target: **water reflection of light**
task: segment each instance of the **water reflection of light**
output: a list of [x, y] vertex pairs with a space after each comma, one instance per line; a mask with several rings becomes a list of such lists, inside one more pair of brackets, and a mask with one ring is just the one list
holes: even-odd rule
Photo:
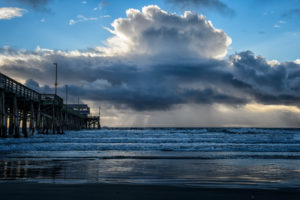
[[61, 168], [53, 167], [51, 166], [47, 168], [44, 164], [39, 162], [26, 160], [6, 160], [2, 162], [0, 160], [0, 179], [6, 180], [4, 179], [12, 180], [10, 179], [16, 180], [20, 179], [37, 178], [42, 178], [51, 177], [55, 176], [59, 173], [60, 169]]
[[5, 160], [4, 164], [4, 168], [3, 177], [6, 178], [7, 178], [7, 162]]
[[11, 159], [10, 160], [0, 161], [0, 179], [13, 180], [27, 179], [28, 180], [37, 180], [43, 182], [57, 183], [62, 181], [87, 182], [93, 183], [97, 182], [106, 183], [122, 183], [126, 182], [137, 183], [163, 183], [219, 184], [254, 184], [258, 183], [271, 184], [291, 183], [292, 181], [300, 178], [300, 161], [296, 160], [283, 161], [277, 160], [224, 160], [178, 159], [89, 159], [33, 160], [21, 159], [17, 160]]
[[20, 164], [21, 166], [21, 162], [19, 161], [17, 161], [17, 167], [16, 174], [16, 178], [19, 178], [20, 176], [21, 168]]
[[27, 171], [28, 173], [28, 160], [25, 160], [24, 171], [24, 177], [27, 177], [28, 176]]
[[282, 180], [278, 179], [276, 180], [272, 179], [269, 179], [261, 177], [257, 177], [248, 175], [241, 175], [236, 177], [241, 180], [247, 180], [248, 182], [259, 183], [259, 182], [263, 182], [268, 183], [266, 182], [273, 183], [279, 182]]

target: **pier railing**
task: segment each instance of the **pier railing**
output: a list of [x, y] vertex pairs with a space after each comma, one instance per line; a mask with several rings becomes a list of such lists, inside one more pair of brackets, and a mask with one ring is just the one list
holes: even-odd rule
[[39, 101], [41, 97], [39, 93], [31, 89], [16, 81], [12, 79], [1, 73], [0, 74], [0, 88], [4, 89], [6, 92], [10, 92], [18, 96], [23, 97], [27, 99], [35, 101]]

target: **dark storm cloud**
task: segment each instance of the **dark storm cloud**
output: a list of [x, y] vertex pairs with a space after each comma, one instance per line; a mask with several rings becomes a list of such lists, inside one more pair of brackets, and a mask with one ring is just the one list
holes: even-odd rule
[[280, 94], [270, 94], [262, 93], [258, 93], [254, 95], [257, 102], [267, 105], [294, 105], [300, 107], [300, 102], [299, 104], [300, 98], [298, 95]]
[[[213, 104], [218, 103], [233, 106], [238, 106], [253, 102], [269, 105], [279, 104], [300, 106], [300, 68], [298, 64], [292, 62], [280, 63], [272, 67], [263, 57], [254, 55], [252, 52], [248, 51], [231, 56], [229, 60], [225, 61], [213, 59], [200, 60], [191, 62], [176, 63], [176, 58], [163, 64], [154, 64], [144, 67], [138, 65], [134, 65], [108, 58], [102, 57], [91, 58], [82, 56], [78, 57], [74, 57], [52, 54], [41, 59], [24, 62], [16, 60], [11, 64], [2, 66], [1, 71], [20, 77], [30, 77], [37, 81], [27, 80], [26, 85], [38, 91], [46, 93], [53, 92], [54, 68], [53, 62], [59, 61], [59, 92], [63, 97], [65, 84], [69, 84], [69, 90], [70, 98], [80, 96], [83, 100], [100, 101], [108, 102], [116, 107], [123, 108], [130, 108], [138, 111], [149, 110], [167, 110], [177, 105], [193, 103], [198, 104]], [[17, 51], [10, 50], [10, 54], [18, 54]], [[37, 82], [44, 83], [44, 86], [39, 86]], [[35, 54], [31, 51], [31, 56]]]
[[226, 5], [226, 4], [219, 0], [167, 0], [167, 2], [180, 6], [183, 9], [191, 9], [197, 7], [195, 8], [204, 9], [212, 9], [216, 10], [222, 14], [232, 16], [235, 14], [235, 11]]
[[53, 0], [3, 0], [1, 1], [5, 1], [12, 4], [16, 4], [21, 5], [32, 8], [33, 9], [40, 11], [49, 11], [49, 9], [47, 7], [48, 3]]
[[[164, 110], [172, 108], [173, 105], [191, 103], [204, 104], [223, 103], [231, 105], [241, 105], [248, 101], [243, 98], [235, 97], [225, 93], [221, 88], [231, 88], [231, 90], [243, 87], [243, 84], [239, 85], [233, 85], [239, 82], [234, 80], [232, 76], [226, 72], [221, 70], [218, 66], [225, 63], [218, 61], [210, 60], [206, 62], [197, 64], [184, 63], [186, 64], [174, 64], [150, 66], [148, 70], [133, 70], [131, 74], [127, 74], [127, 79], [121, 84], [117, 84], [106, 87], [91, 87], [88, 85], [83, 87], [77, 86], [72, 88], [71, 90], [74, 95], [84, 94], [88, 98], [95, 101], [107, 101], [111, 103], [113, 102], [117, 105], [124, 105], [137, 110]], [[203, 85], [203, 88], [191, 89], [184, 86], [186, 84]], [[119, 77], [123, 77], [123, 73], [119, 72], [117, 68], [115, 68], [114, 74]], [[211, 80], [216, 85], [223, 85], [217, 90], [211, 86]], [[110, 77], [101, 76], [101, 78], [110, 82]]]
[[266, 91], [273, 91], [273, 92], [285, 90], [286, 87], [285, 84], [287, 74], [287, 70], [285, 66], [281, 65], [275, 67], [271, 67], [264, 58], [259, 56], [255, 56], [252, 52], [249, 51], [238, 54], [238, 59], [233, 59], [234, 66], [235, 66], [234, 70], [234, 74], [237, 79], [242, 80], [247, 83], [257, 88], [263, 89]]
[[[199, 84], [199, 81], [205, 84], [213, 79], [216, 84], [222, 84], [222, 87], [230, 87], [234, 88], [236, 81], [232, 81], [232, 76], [219, 68], [225, 64], [225, 62], [216, 60], [209, 60], [203, 61], [197, 64], [185, 63], [182, 64], [170, 63], [162, 65], [152, 65], [143, 70], [138, 67], [106, 60], [102, 58], [92, 59], [87, 59], [83, 57], [75, 59], [70, 59], [66, 57], [54, 56], [44, 63], [38, 62], [33, 65], [34, 61], [29, 63], [33, 66], [46, 66], [42, 68], [36, 69], [35, 67], [27, 66], [26, 63], [18, 62], [15, 65], [3, 66], [2, 70], [9, 74], [12, 73], [21, 76], [31, 76], [35, 81], [47, 83], [44, 87], [38, 86], [38, 83], [32, 80], [27, 80], [26, 85], [40, 92], [48, 93], [54, 91], [47, 84], [52, 85], [54, 72], [53, 61], [59, 60], [60, 65], [59, 77], [64, 77], [64, 83], [61, 84], [78, 82], [82, 84], [75, 85], [69, 84], [69, 94], [74, 97], [81, 96], [87, 100], [100, 101], [105, 101], [109, 102], [117, 107], [129, 107], [136, 110], [164, 110], [172, 108], [173, 105], [188, 103], [200, 103], [209, 104], [223, 101], [228, 104], [243, 104], [245, 101], [216, 90], [209, 86], [202, 89], [192, 89], [183, 87], [184, 84]], [[59, 89], [62, 95], [64, 91], [64, 86]], [[104, 63], [108, 64], [106, 67]], [[85, 66], [81, 68], [78, 66]]]
[[49, 87], [51, 86], [46, 85], [42, 87], [40, 87], [39, 83], [32, 79], [28, 79], [27, 81], [26, 79], [25, 86], [26, 86], [40, 93], [46, 94], [50, 94], [53, 93], [53, 88]]
[[266, 59], [260, 56], [255, 56], [253, 52], [247, 51], [235, 55], [231, 57], [231, 62], [233, 62], [234, 68], [234, 76], [238, 79], [244, 82], [261, 91], [272, 93], [285, 94], [295, 94], [299, 91], [300, 75], [300, 70], [299, 65], [294, 62], [286, 62], [278, 63], [274, 65], [269, 64]]
[[[18, 60], [18, 59], [13, 62], [6, 65], [6, 64], [1, 67], [1, 71], [6, 71], [6, 73], [19, 77], [34, 77], [34, 80], [47, 84], [51, 84], [53, 81], [53, 76], [55, 72], [55, 67], [52, 63], [57, 62], [58, 64], [58, 79], [67, 83], [71, 83], [79, 81], [93, 82], [95, 80], [104, 78], [108, 80], [112, 85], [118, 85], [124, 82], [133, 82], [136, 78], [137, 70], [136, 66], [133, 66], [126, 63], [121, 63], [117, 61], [109, 59], [104, 58], [78, 57], [71, 57], [55, 54], [53, 55], [46, 56], [41, 60], [37, 60], [33, 59], [28, 61]], [[27, 52], [21, 56], [27, 57], [34, 56], [40, 57], [40, 55], [34, 52]], [[16, 50], [11, 54], [16, 57], [19, 55]]]
[[234, 96], [223, 93], [219, 93], [219, 92], [210, 88], [206, 88], [208, 89], [200, 90], [187, 90], [182, 94], [191, 102], [199, 104], [206, 104], [219, 103], [223, 104], [232, 105], [236, 106], [243, 105], [248, 102], [247, 99], [238, 97], [234, 97]]
[[251, 51], [245, 51], [247, 52], [242, 52], [231, 57], [231, 61], [234, 65], [233, 76], [237, 79], [244, 82], [246, 84], [251, 86], [251, 89], [246, 89], [247, 93], [251, 95], [256, 102], [268, 105], [293, 105], [300, 106], [300, 97], [299, 93], [300, 89], [300, 66], [294, 62], [288, 62], [278, 63], [274, 65], [269, 64], [264, 58], [260, 56], [255, 56]]

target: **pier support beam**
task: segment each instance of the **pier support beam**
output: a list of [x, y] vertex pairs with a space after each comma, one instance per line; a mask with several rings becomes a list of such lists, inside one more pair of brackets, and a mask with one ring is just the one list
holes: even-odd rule
[[2, 97], [2, 92], [4, 91], [0, 90], [0, 137], [3, 137], [2, 130], [2, 124], [3, 116], [3, 112], [2, 109], [3, 111], [3, 107], [2, 104], [3, 106], [1, 95]]
[[24, 136], [24, 137], [28, 137], [27, 128], [27, 111], [25, 107], [24, 106], [22, 113], [22, 132]]
[[35, 132], [34, 127], [34, 107], [33, 102], [30, 102], [30, 130], [32, 135], [34, 135], [34, 130]]
[[14, 117], [13, 121], [14, 135], [15, 138], [19, 138], [20, 137], [19, 128], [18, 112], [17, 98], [14, 94], [13, 101], [13, 112], [14, 116], [12, 117]]
[[60, 115], [60, 119], [61, 123], [60, 121], [61, 129], [61, 134], [64, 134], [64, 124], [65, 122], [63, 117], [63, 113], [61, 110]]
[[14, 122], [13, 124], [14, 120], [14, 113], [13, 102], [11, 102], [9, 106], [9, 117], [8, 115], [9, 120], [8, 131], [10, 136], [13, 136], [14, 134]]
[[0, 90], [0, 136], [5, 138], [6, 136], [7, 138], [6, 120], [7, 120], [6, 110], [5, 93], [4, 91]]
[[52, 125], [51, 123], [52, 129], [52, 134], [55, 134], [56, 129], [56, 125], [54, 124], [56, 124], [55, 117], [55, 107], [53, 102], [52, 109], [52, 123], [51, 121]]
[[41, 106], [39, 101], [37, 109], [36, 124], [36, 128], [38, 132], [38, 134], [41, 130], [41, 109], [40, 108]]

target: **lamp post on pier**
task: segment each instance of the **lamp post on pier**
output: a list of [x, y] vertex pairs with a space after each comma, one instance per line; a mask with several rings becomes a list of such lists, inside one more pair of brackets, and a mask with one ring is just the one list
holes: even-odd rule
[[55, 95], [53, 100], [52, 109], [52, 132], [54, 135], [56, 131], [57, 119], [55, 118], [56, 116], [55, 102], [57, 94], [57, 84], [58, 86], [57, 79], [57, 68], [58, 64], [56, 63], [52, 63], [54, 64], [56, 68], [55, 79]]
[[66, 85], [66, 100], [65, 98], [66, 102], [66, 106], [68, 103], [68, 85]]
[[56, 66], [56, 70], [55, 83], [55, 95], [57, 95], [57, 85], [58, 87], [57, 78], [57, 70], [58, 64], [56, 63], [52, 63]]

